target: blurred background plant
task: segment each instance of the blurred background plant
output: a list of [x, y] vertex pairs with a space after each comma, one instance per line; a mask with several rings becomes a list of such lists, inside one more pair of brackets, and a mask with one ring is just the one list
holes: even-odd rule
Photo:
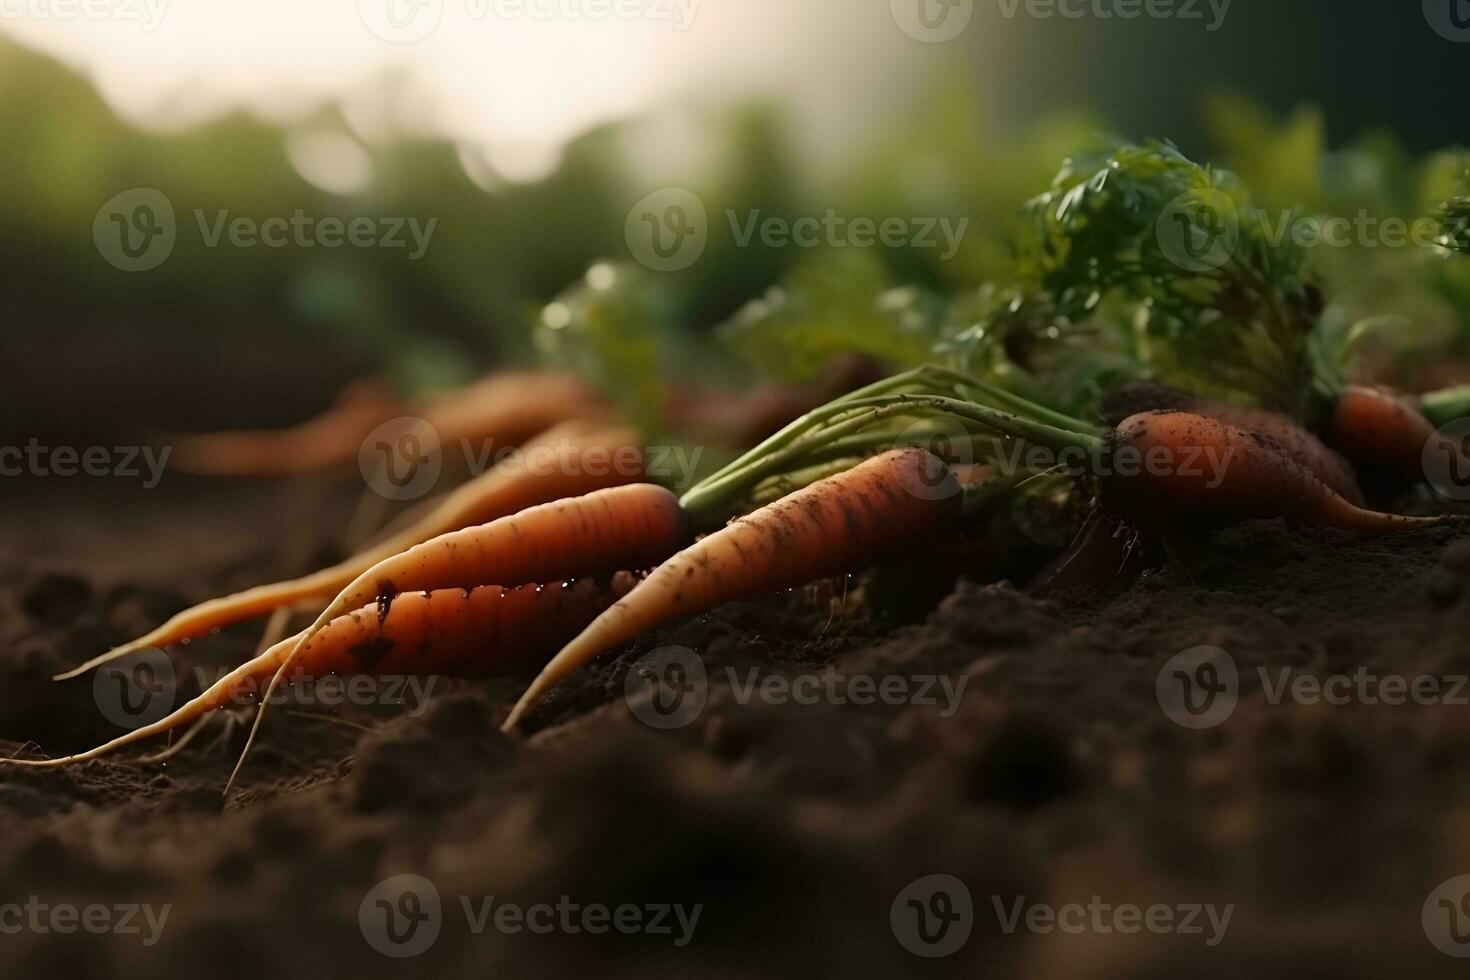
[[[1122, 143], [1107, 133], [1171, 138], [1202, 173], [1234, 172], [1269, 222], [1284, 214], [1434, 216], [1461, 193], [1468, 158], [1447, 144], [1457, 128], [1439, 103], [1461, 50], [1431, 33], [1416, 9], [1349, 19], [1332, 3], [1239, 6], [1217, 32], [1183, 22], [1040, 20], [979, 6], [968, 32], [948, 45], [922, 45], [898, 31], [884, 3], [856, 13], [840, 2], [790, 6], [762, 0], [739, 9], [705, 3], [688, 33], [628, 34], [630, 51], [614, 54], [591, 24], [562, 51], [522, 30], [481, 49], [474, 38], [401, 65], [347, 62], [334, 41], [363, 26], [268, 2], [256, 28], [213, 50], [231, 13], [206, 3], [171, 10], [147, 43], [80, 25], [5, 23], [22, 43], [0, 42], [0, 177], [0, 272], [8, 302], [1, 339], [11, 410], [0, 419], [4, 437], [116, 437], [149, 429], [284, 424], [321, 409], [348, 380], [378, 374], [409, 394], [457, 385], [498, 365], [554, 360], [591, 374], [642, 418], [657, 417], [670, 374], [737, 386], [763, 375], [810, 378], [836, 353], [859, 352], [899, 367], [941, 354], [1075, 412], [1112, 378], [1138, 373], [1141, 310], [1165, 333], [1183, 321], [1143, 279], [1096, 283], [1096, 296], [1065, 295], [1022, 231], [1037, 228], [1038, 195], [1063, 193]], [[1292, 258], [1294, 302], [1320, 283], [1319, 329], [1340, 363], [1413, 387], [1461, 381], [1470, 352], [1470, 272], [1445, 249], [1385, 248], [1357, 242]], [[390, 248], [207, 248], [195, 216], [287, 217], [299, 211], [316, 217], [399, 216], [438, 220], [422, 260]], [[849, 214], [969, 221], [954, 258], [917, 248], [805, 249], [738, 243], [726, 216], [794, 219], [835, 208]], [[623, 226], [633, 202], [664, 186], [690, 187], [706, 206], [712, 233], [703, 257], [681, 273], [653, 273], [631, 262]], [[103, 201], [133, 186], [163, 190], [178, 215], [179, 237], [166, 263], [139, 275], [103, 262], [89, 231]], [[1412, 50], [1419, 70], [1382, 79], [1334, 69]], [[213, 9], [213, 34], [195, 23]]]

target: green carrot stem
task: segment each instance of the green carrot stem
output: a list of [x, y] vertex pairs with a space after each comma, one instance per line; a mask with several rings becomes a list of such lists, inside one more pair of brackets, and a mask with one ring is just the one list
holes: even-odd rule
[[1444, 425], [1470, 415], [1470, 383], [1420, 395], [1418, 400], [1421, 412], [1437, 427]]
[[938, 379], [946, 380], [960, 388], [983, 396], [971, 400], [995, 402], [995, 406], [1024, 417], [1033, 418], [1059, 428], [1084, 432], [1101, 437], [1106, 434], [1106, 430], [1039, 404], [1007, 390], [950, 368], [930, 364], [921, 370]]
[[1058, 452], [1071, 448], [1095, 455], [1107, 446], [1104, 438], [1087, 431], [1058, 427], [959, 399], [942, 396], [901, 394], [850, 398], [826, 407], [825, 420], [803, 435], [795, 436], [782, 447], [739, 468], [705, 480], [683, 496], [681, 504], [697, 521], [708, 522], [724, 514], [731, 504], [762, 479], [801, 464], [813, 452], [886, 418], [930, 413], [953, 417], [990, 433], [1022, 439]]

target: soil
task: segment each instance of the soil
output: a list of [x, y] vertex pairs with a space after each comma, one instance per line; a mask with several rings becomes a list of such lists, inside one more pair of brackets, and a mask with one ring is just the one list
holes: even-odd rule
[[[157, 942], [142, 934], [9, 927], [0, 908], [0, 965], [8, 976], [686, 976], [1350, 977], [1459, 975], [1463, 967], [1432, 944], [1420, 915], [1436, 886], [1470, 870], [1470, 718], [1453, 678], [1470, 674], [1470, 540], [1451, 525], [1374, 538], [1261, 521], [1208, 534], [1138, 580], [1036, 600], [970, 566], [958, 580], [896, 572], [719, 610], [602, 659], [539, 709], [525, 739], [497, 732], [521, 682], [437, 682], [426, 704], [275, 709], [228, 802], [221, 793], [244, 732], [219, 723], [166, 763], [142, 764], [136, 751], [66, 769], [0, 769], [0, 902], [170, 906]], [[158, 489], [57, 480], [10, 487], [0, 526], [0, 737], [59, 755], [116, 735], [89, 677], [53, 684], [47, 676], [142, 631], [190, 601], [316, 566], [338, 554], [353, 484], [323, 480], [225, 485], [168, 479]], [[672, 934], [482, 929], [465, 913], [493, 895], [497, 904], [702, 905], [691, 942]], [[1010, 908], [1023, 903], [1231, 908], [1227, 930], [1215, 945], [1204, 915], [1187, 931], [1004, 928]], [[1211, 728], [1184, 728], [1162, 708], [1157, 681], [1176, 654], [1205, 644], [1229, 652], [1240, 683], [1233, 714]], [[901, 942], [890, 913], [909, 884], [935, 873], [957, 877], [972, 900], [969, 940], [946, 958], [923, 958]], [[750, 675], [791, 679], [829, 669], [845, 677], [965, 683], [953, 705], [935, 685], [937, 703], [797, 704], [747, 694]], [[371, 889], [398, 874], [423, 875], [441, 896], [440, 934], [419, 956], [393, 959], [370, 944]], [[1270, 697], [1280, 670], [1299, 673], [1447, 678], [1438, 704], [1335, 704]], [[708, 676], [704, 708], [681, 728], [650, 727], [639, 660], [671, 644], [697, 652]], [[196, 665], [216, 670], [249, 655], [260, 635], [257, 622], [170, 651], [186, 694]]]

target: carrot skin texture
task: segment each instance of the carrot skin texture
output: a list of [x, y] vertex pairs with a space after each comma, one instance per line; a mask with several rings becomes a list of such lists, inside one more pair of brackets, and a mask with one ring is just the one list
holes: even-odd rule
[[[480, 525], [542, 503], [585, 494], [640, 479], [646, 462], [635, 432], [625, 429], [574, 421], [553, 427], [521, 447], [521, 452], [450, 494], [432, 513], [405, 530], [336, 565], [300, 578], [261, 586], [200, 604], [180, 612], [147, 634], [60, 675], [56, 679], [73, 677], [116, 657], [138, 649], [167, 646], [249, 618], [264, 615], [286, 605], [328, 601], [372, 567], [423, 542], [463, 528]], [[609, 459], [592, 465], [587, 457], [593, 452], [606, 453]], [[550, 463], [550, 455], [570, 457], [564, 467]]]
[[1294, 458], [1330, 488], [1351, 502], [1361, 506], [1364, 500], [1356, 475], [1346, 459], [1290, 416], [1269, 409], [1201, 398], [1180, 389], [1152, 383], [1135, 383], [1116, 390], [1105, 397], [1101, 415], [1114, 428], [1135, 415], [1161, 411], [1181, 411], [1212, 418], [1231, 426], [1256, 433], [1278, 442], [1281, 449]]
[[1364, 386], [1348, 386], [1338, 397], [1328, 422], [1329, 441], [1355, 460], [1367, 464], [1388, 468], [1407, 476], [1418, 478], [1423, 476], [1423, 458], [1426, 445], [1440, 438], [1434, 426], [1410, 399], [1388, 390]]
[[[1279, 517], [1302, 523], [1373, 532], [1384, 532], [1439, 523], [1438, 519], [1404, 517], [1365, 510], [1336, 493], [1270, 439], [1203, 416], [1181, 412], [1154, 412], [1132, 416], [1119, 425], [1111, 438], [1115, 460], [1124, 446], [1135, 451], [1134, 459], [1147, 460], [1152, 452], [1172, 461], [1168, 471], [1152, 474], [1146, 466], [1125, 475], [1116, 470], [1100, 481], [1100, 498], [1106, 510], [1141, 523], [1157, 523], [1161, 518], [1228, 519], [1238, 520]], [[1211, 449], [1223, 468], [1199, 464], [1189, 467], [1185, 460]]]
[[445, 534], [382, 561], [348, 584], [317, 621], [321, 625], [352, 609], [377, 601], [381, 610], [389, 607], [399, 593], [474, 587], [489, 581], [512, 585], [559, 580], [653, 566], [684, 546], [690, 535], [689, 522], [675, 495], [661, 486], [642, 483], [602, 490], [533, 507], [489, 523]]
[[933, 534], [960, 511], [961, 489], [943, 462], [923, 449], [903, 449], [879, 455], [839, 475], [818, 482], [734, 521], [664, 562], [624, 598], [615, 603], [554, 658], [518, 702], [505, 723], [505, 731], [514, 727], [531, 705], [559, 681], [604, 652], [657, 627], [710, 610], [725, 602], [775, 592], [853, 570], [886, 552]]
[[[557, 649], [589, 623], [634, 581], [619, 575], [610, 590], [589, 579], [513, 587], [489, 586], [402, 595], [383, 617], [375, 604], [337, 618], [306, 641], [292, 663], [290, 681], [318, 679], [333, 674], [344, 676], [523, 676], [536, 670]], [[161, 720], [78, 755], [46, 760], [0, 760], [20, 765], [51, 766], [85, 761], [187, 724], [211, 712], [257, 700], [305, 634], [284, 639], [215, 682], [208, 689]]]

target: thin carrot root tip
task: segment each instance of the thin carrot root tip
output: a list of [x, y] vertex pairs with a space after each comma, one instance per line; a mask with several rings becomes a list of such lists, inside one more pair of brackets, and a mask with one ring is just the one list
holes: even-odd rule
[[921, 540], [938, 530], [958, 512], [962, 490], [943, 462], [923, 449], [901, 449], [882, 454], [838, 475], [813, 484], [733, 522], [682, 551], [659, 566], [626, 597], [613, 605], [554, 657], [517, 702], [502, 728], [512, 732], [533, 704], [572, 673], [601, 654], [654, 628], [704, 612], [725, 602], [783, 590], [859, 568], [889, 550]]

